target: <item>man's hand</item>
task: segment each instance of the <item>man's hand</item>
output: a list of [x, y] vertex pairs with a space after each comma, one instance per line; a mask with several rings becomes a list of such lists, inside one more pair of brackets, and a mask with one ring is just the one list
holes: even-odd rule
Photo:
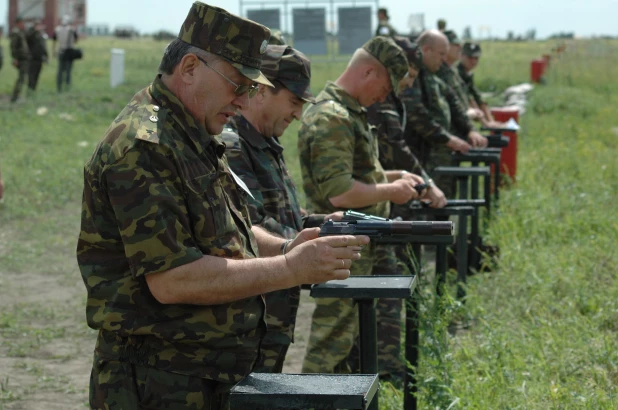
[[478, 148], [483, 148], [487, 147], [488, 143], [488, 142], [487, 138], [486, 138], [479, 133], [475, 131], [470, 131], [468, 135], [468, 140], [473, 147]]
[[344, 215], [344, 212], [342, 211], [338, 211], [325, 216], [324, 218], [324, 222], [326, 222], [329, 220], [337, 221], [341, 221]]
[[432, 208], [442, 208], [446, 206], [447, 200], [443, 192], [436, 186], [434, 186], [428, 190], [428, 192], [425, 198], [431, 201], [429, 206]]
[[396, 204], [404, 204], [411, 200], [417, 199], [419, 195], [414, 188], [418, 183], [408, 178], [401, 178], [390, 183], [391, 192], [390, 201]]
[[407, 179], [413, 182], [415, 184], [413, 185], [423, 184], [425, 183], [424, 179], [420, 176], [409, 172], [403, 172], [401, 178], [403, 179]]
[[453, 136], [452, 135], [449, 141], [446, 145], [448, 147], [454, 151], [458, 151], [462, 153], [468, 153], [471, 148], [470, 144], [467, 143], [467, 142], [460, 138]]
[[288, 245], [288, 250], [285, 256], [287, 265], [295, 277], [297, 283], [321, 283], [331, 280], [347, 279], [350, 274], [350, 268], [353, 261], [359, 259], [362, 246], [369, 243], [369, 236], [330, 236], [318, 238], [319, 228], [312, 228], [301, 231], [294, 241]]
[[474, 121], [480, 120], [484, 118], [484, 114], [480, 109], [476, 108], [469, 108], [467, 111], [467, 116], [472, 120], [476, 120]]

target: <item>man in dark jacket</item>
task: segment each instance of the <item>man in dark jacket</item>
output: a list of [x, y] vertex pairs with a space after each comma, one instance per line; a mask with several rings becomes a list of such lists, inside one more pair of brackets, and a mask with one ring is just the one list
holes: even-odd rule
[[43, 63], [47, 63], [48, 59], [48, 55], [46, 41], [43, 35], [42, 31], [44, 27], [39, 19], [26, 33], [26, 38], [30, 52], [31, 59], [30, 60], [28, 78], [28, 89], [35, 92]]

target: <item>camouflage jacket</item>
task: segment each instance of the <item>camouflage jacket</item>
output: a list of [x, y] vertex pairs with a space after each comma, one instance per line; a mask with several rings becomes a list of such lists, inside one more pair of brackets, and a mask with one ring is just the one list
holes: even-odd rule
[[137, 93], [113, 122], [85, 166], [81, 228], [77, 249], [77, 260], [88, 294], [86, 313], [89, 327], [100, 331], [95, 352], [97, 357], [135, 362], [167, 371], [228, 382], [236, 382], [250, 372], [258, 356], [260, 343], [265, 330], [263, 297], [258, 296], [219, 305], [159, 304], [150, 292], [145, 279], [146, 275], [164, 271], [195, 261], [206, 255], [236, 259], [255, 258], [258, 254], [258, 248], [251, 231], [246, 193], [237, 187], [224, 155], [225, 145], [207, 133], [157, 76], [151, 86]]
[[[307, 207], [310, 212], [329, 213], [342, 210], [334, 207], [328, 199], [349, 191], [357, 181], [367, 184], [387, 183], [386, 175], [379, 161], [378, 150], [378, 143], [374, 128], [369, 125], [365, 109], [349, 94], [332, 82], [328, 82], [323, 90], [316, 98], [316, 103], [308, 107], [303, 114], [299, 131], [298, 146], [303, 184], [307, 200]], [[361, 255], [361, 259], [354, 262], [351, 268], [351, 275], [370, 275], [375, 259], [375, 247], [371, 244]], [[387, 218], [390, 213], [390, 202], [384, 201], [365, 207], [356, 209], [361, 212]]]
[[461, 105], [465, 109], [469, 109], [469, 104], [470, 98], [467, 91], [467, 85], [463, 81], [459, 75], [456, 68], [452, 67], [445, 63], [443, 63], [439, 70], [437, 74], [440, 79], [454, 91], [457, 98]]
[[406, 141], [413, 152], [417, 153], [423, 164], [430, 154], [431, 150], [444, 146], [449, 140], [453, 129], [457, 129], [467, 134], [472, 128], [472, 124], [468, 118], [465, 110], [457, 100], [453, 92], [440, 78], [423, 68], [419, 71], [419, 75], [412, 87], [400, 91], [399, 97], [405, 106], [407, 114], [407, 125], [404, 133]]
[[378, 139], [380, 162], [384, 169], [389, 170], [405, 170], [423, 176], [426, 182], [430, 179], [417, 158], [412, 152], [406, 143], [404, 137], [404, 132], [407, 114], [404, 106], [400, 99], [392, 92], [383, 103], [378, 102], [368, 108], [367, 113], [368, 122], [376, 128]]
[[37, 30], [33, 27], [28, 30], [26, 34], [26, 38], [28, 46], [30, 51], [31, 59], [37, 61], [47, 61], [48, 57], [46, 42], [42, 35], [41, 31]]
[[474, 78], [473, 73], [467, 73], [465, 68], [460, 61], [457, 65], [457, 70], [460, 77], [466, 86], [469, 97], [470, 98], [474, 99], [476, 103], [480, 106], [485, 103], [482, 98], [480, 93], [476, 87], [474, 83]]
[[13, 60], [21, 61], [25, 61], [29, 60], [30, 56], [28, 45], [26, 38], [25, 32], [16, 28], [10, 33], [10, 40], [11, 56]]
[[[303, 228], [309, 217], [302, 215], [300, 205], [297, 198], [295, 185], [289, 173], [283, 158], [283, 147], [273, 138], [266, 138], [261, 134], [242, 116], [236, 116], [233, 121], [232, 128], [226, 129], [221, 137], [227, 147], [226, 154], [231, 168], [247, 185], [254, 197], [249, 199], [249, 208], [252, 224], [258, 224], [274, 234], [291, 239]], [[300, 286], [270, 293], [265, 295], [267, 309], [266, 320], [268, 331], [263, 343], [288, 344], [292, 342], [300, 295]], [[318, 223], [323, 221], [324, 215], [317, 215]]]
[[[303, 114], [299, 131], [298, 146], [304, 188], [307, 199], [307, 207], [310, 212], [328, 213], [340, 211], [330, 203], [329, 199], [351, 190], [355, 180], [367, 184], [387, 183], [386, 175], [379, 161], [377, 138], [368, 123], [365, 109], [352, 97], [342, 89], [332, 82], [328, 82], [325, 88], [316, 98], [316, 104], [309, 106]], [[358, 209], [362, 212], [379, 216], [387, 217], [390, 211], [388, 202], [380, 202], [374, 205]]]

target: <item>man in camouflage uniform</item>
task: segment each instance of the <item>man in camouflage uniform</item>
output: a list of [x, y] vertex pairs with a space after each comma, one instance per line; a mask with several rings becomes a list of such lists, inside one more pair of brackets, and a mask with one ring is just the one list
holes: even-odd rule
[[[419, 161], [407, 145], [403, 136], [406, 115], [404, 107], [395, 92], [391, 92], [384, 102], [378, 102], [367, 108], [368, 122], [375, 127], [378, 138], [380, 164], [385, 170], [402, 169], [421, 176], [429, 188], [424, 198], [430, 200], [432, 207], [442, 207], [447, 203], [444, 195], [421, 166]], [[403, 380], [405, 373], [405, 362], [401, 357], [401, 318], [402, 304], [401, 299], [380, 299], [377, 304], [377, 311], [381, 327], [378, 337], [379, 354], [378, 359], [381, 378], [397, 383]], [[411, 274], [408, 262], [411, 257], [406, 246], [383, 246], [376, 246], [376, 257], [372, 275]], [[411, 87], [422, 65], [422, 54], [418, 46], [404, 37], [394, 37], [395, 43], [405, 51], [408, 62], [408, 74], [399, 82], [399, 91]], [[391, 217], [401, 216], [408, 220], [413, 217], [405, 206], [391, 205]], [[356, 344], [354, 354], [358, 351]]]
[[388, 10], [385, 8], [379, 8], [377, 14], [378, 22], [378, 26], [375, 33], [375, 36], [393, 36], [398, 35], [396, 31], [389, 22]]
[[[378, 101], [383, 101], [391, 91], [396, 91], [399, 83], [406, 73], [408, 66], [404, 52], [388, 37], [375, 37], [355, 52], [347, 68], [335, 82], [328, 82], [316, 99], [316, 104], [309, 106], [302, 116], [298, 144], [302, 177], [309, 212], [326, 214], [351, 208], [369, 214], [387, 218], [390, 211], [390, 201], [401, 204], [417, 197], [414, 186], [422, 182], [421, 178], [401, 170], [385, 172], [379, 162], [377, 140], [368, 124], [365, 108]], [[358, 331], [358, 317], [356, 307], [351, 299], [325, 299], [316, 299], [316, 307], [312, 319], [311, 333], [302, 372], [312, 373], [346, 372], [350, 370], [346, 360]], [[370, 275], [375, 257], [375, 247], [369, 246], [363, 253], [361, 260], [354, 263], [352, 275]]]
[[48, 61], [48, 53], [45, 39], [42, 34], [43, 26], [40, 21], [36, 21], [34, 25], [26, 32], [26, 37], [31, 57], [29, 66], [28, 81], [28, 89], [35, 92], [41, 71], [42, 65]]
[[[460, 151], [466, 153], [472, 147], [483, 147], [487, 145], [487, 139], [474, 130], [464, 108], [457, 99], [454, 93], [436, 74], [445, 60], [448, 50], [448, 40], [444, 34], [436, 30], [428, 30], [421, 35], [417, 42], [423, 53], [423, 66], [413, 87], [403, 91], [400, 96], [405, 105], [408, 114], [405, 138], [413, 152], [419, 153], [424, 167], [430, 171], [440, 165], [450, 165], [451, 151]], [[447, 198], [452, 197], [451, 178], [436, 178], [436, 183], [444, 192]]]
[[[310, 62], [304, 54], [287, 45], [269, 45], [263, 56], [261, 70], [276, 88], [262, 86], [250, 105], [234, 118], [232, 127], [224, 129], [222, 139], [226, 146], [226, 154], [231, 169], [245, 182], [252, 194], [248, 199], [251, 222], [283, 238], [292, 239], [304, 228], [324, 223], [325, 215], [307, 215], [302, 213], [296, 194], [296, 188], [283, 158], [283, 148], [276, 139], [282, 135], [290, 123], [301, 116], [303, 106], [307, 101], [312, 104], [315, 100], [310, 91]], [[294, 330], [300, 295], [300, 286], [265, 294], [267, 310], [266, 321], [268, 330], [261, 347], [262, 356], [254, 372], [281, 372], [289, 345], [293, 342]]]
[[18, 76], [12, 93], [11, 100], [12, 103], [16, 102], [19, 97], [20, 93], [28, 74], [28, 71], [30, 55], [26, 38], [24, 22], [19, 16], [15, 21], [15, 27], [10, 35], [10, 42], [12, 62], [13, 66], [18, 70]]
[[469, 98], [471, 107], [479, 111], [481, 115], [478, 117], [486, 127], [499, 127], [504, 125], [502, 123], [495, 121], [487, 104], [482, 98], [480, 93], [474, 83], [473, 71], [478, 65], [482, 52], [480, 45], [475, 43], [467, 42], [463, 45], [461, 56], [460, 63], [456, 67], [460, 77], [465, 85]]
[[257, 91], [256, 83], [272, 85], [259, 70], [270, 33], [265, 27], [203, 3], [194, 2], [176, 40], [167, 47], [160, 66], [160, 73], [149, 87], [137, 93], [111, 125], [85, 167], [81, 228], [77, 248], [77, 259], [88, 294], [86, 314], [89, 326], [98, 330], [90, 387], [90, 406], [94, 409], [228, 409], [227, 391], [253, 369], [259, 355], [259, 347], [266, 329], [263, 293], [307, 283], [346, 278], [353, 259], [360, 258], [359, 249], [369, 238], [348, 236], [317, 238], [317, 229], [303, 231], [290, 243], [250, 224], [245, 184], [228, 168], [224, 144], [216, 137], [237, 109], [246, 108], [249, 97]]

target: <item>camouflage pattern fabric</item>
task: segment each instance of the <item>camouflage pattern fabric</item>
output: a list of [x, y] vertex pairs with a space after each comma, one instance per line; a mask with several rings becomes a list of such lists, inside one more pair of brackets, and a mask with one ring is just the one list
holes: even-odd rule
[[382, 104], [379, 102], [367, 108], [367, 114], [368, 122], [375, 128], [378, 137], [379, 153], [380, 162], [384, 169], [389, 170], [405, 170], [422, 176], [425, 181], [429, 181], [430, 177], [422, 167], [419, 160], [412, 152], [406, 143], [404, 136], [404, 131], [406, 119], [406, 115], [405, 107], [399, 98], [394, 93], [390, 93]]
[[208, 52], [221, 56], [248, 78], [256, 82], [270, 86], [273, 86], [260, 71], [262, 56], [266, 50], [271, 33], [269, 29], [258, 23], [232, 14], [223, 9], [219, 8], [196, 1], [192, 5], [179, 33], [178, 38], [185, 42]]
[[[470, 98], [467, 91], [467, 86], [460, 77], [455, 68], [443, 63], [437, 74], [440, 79], [445, 83], [453, 97], [458, 110], [465, 111], [469, 108], [470, 102]], [[465, 137], [469, 131], [473, 126], [470, 119], [469, 121], [464, 121], [464, 126], [462, 129], [460, 126], [463, 120], [452, 124], [452, 132], [458, 136]]]
[[269, 44], [272, 45], [287, 45], [287, 42], [284, 35], [283, 34], [280, 30], [271, 30], [271, 35], [269, 39]]
[[398, 93], [399, 83], [408, 72], [408, 62], [405, 53], [402, 48], [398, 46], [392, 38], [380, 36], [369, 40], [361, 47], [380, 62], [386, 69], [388, 73], [393, 92]]
[[[339, 210], [330, 203], [329, 198], [337, 196], [351, 189], [355, 180], [368, 184], [387, 183], [387, 178], [379, 162], [377, 137], [370, 130], [365, 111], [355, 99], [332, 82], [328, 82], [324, 90], [317, 96], [315, 105], [309, 106], [303, 114], [299, 131], [298, 145], [304, 190], [306, 194], [308, 210], [312, 213], [331, 213]], [[358, 331], [358, 314], [351, 300], [339, 299], [318, 299], [312, 319], [311, 333], [303, 368], [304, 372], [322, 372], [345, 371], [345, 362]], [[351, 275], [370, 275], [373, 266], [375, 247], [369, 244], [362, 252], [361, 259], [352, 264]], [[370, 206], [356, 209], [361, 212], [386, 217], [390, 214], [390, 204], [385, 201]]]
[[416, 70], [420, 70], [423, 66], [423, 54], [421, 48], [415, 43], [411, 41], [406, 37], [397, 36], [393, 38], [396, 44], [403, 49], [406, 55], [407, 61], [408, 59], [408, 64], [416, 68]]
[[18, 99], [24, 84], [28, 77], [30, 62], [26, 60], [18, 60], [17, 71], [18, 69], [18, 77], [14, 86], [11, 97], [11, 102], [14, 102]]
[[110, 360], [95, 356], [90, 381], [90, 408], [96, 410], [118, 410], [143, 409], [174, 410], [229, 410], [228, 392], [235, 384], [229, 383], [220, 383], [212, 380], [163, 371], [155, 368], [135, 364], [124, 361]]
[[311, 93], [310, 84], [311, 75], [310, 60], [301, 52], [289, 46], [269, 45], [264, 53], [261, 68], [263, 74], [271, 81], [277, 81], [299, 98], [307, 102], [314, 103], [315, 99]]
[[258, 247], [252, 234], [246, 194], [236, 185], [224, 155], [225, 145], [207, 133], [203, 125], [195, 120], [157, 76], [151, 86], [137, 93], [113, 122], [85, 167], [81, 228], [77, 248], [77, 260], [88, 294], [86, 313], [88, 326], [99, 331], [95, 352], [101, 358], [152, 367], [160, 370], [227, 383], [238, 382], [251, 371], [258, 356], [260, 343], [266, 328], [263, 318], [265, 309], [263, 297], [257, 296], [219, 305], [159, 304], [149, 290], [144, 275], [161, 272], [196, 261], [205, 255], [238, 259], [258, 257]]
[[473, 73], [468, 73], [463, 65], [460, 61], [457, 65], [457, 70], [461, 79], [466, 86], [466, 89], [470, 98], [474, 99], [475, 102], [480, 106], [486, 104], [482, 98], [480, 93], [476, 87], [474, 81]]
[[[274, 138], [267, 138], [260, 134], [243, 116], [239, 115], [233, 119], [236, 131], [227, 127], [220, 137], [226, 145], [226, 154], [230, 167], [246, 184], [254, 197], [249, 197], [249, 210], [252, 224], [258, 224], [267, 230], [279, 236], [290, 239], [294, 238], [299, 231], [303, 229], [303, 220], [300, 206], [296, 194], [296, 188], [283, 159], [283, 148]], [[272, 372], [276, 369], [281, 369], [287, 348], [293, 341], [294, 329], [300, 296], [300, 286], [264, 294], [267, 308], [266, 319], [268, 331], [262, 344], [262, 356], [256, 370], [262, 372]]]

